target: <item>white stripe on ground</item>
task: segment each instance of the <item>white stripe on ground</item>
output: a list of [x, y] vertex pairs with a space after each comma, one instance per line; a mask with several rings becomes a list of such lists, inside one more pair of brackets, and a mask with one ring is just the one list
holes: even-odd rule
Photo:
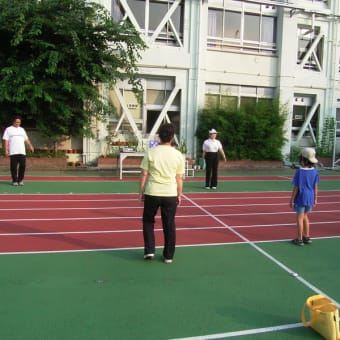
[[270, 332], [290, 329], [303, 327], [303, 323], [297, 323], [295, 324], [290, 324], [278, 326], [274, 326], [270, 327], [254, 329], [241, 331], [237, 331], [224, 333], [207, 335], [201, 336], [191, 337], [172, 339], [173, 340], [208, 340], [221, 339], [233, 337], [238, 336], [242, 336], [254, 334], [266, 333]]
[[[117, 233], [130, 233], [141, 232], [141, 228], [137, 229], [131, 229], [109, 230], [99, 230], [77, 231], [64, 231], [42, 232], [18, 232], [4, 233], [0, 233], [0, 237], [3, 236], [26, 236], [45, 235], [82, 234], [94, 234]], [[212, 230], [225, 229], [225, 226], [217, 226], [215, 227], [190, 227], [176, 228], [177, 231], [187, 231], [208, 230]], [[252, 226], [233, 226], [238, 229], [250, 227], [272, 227], [276, 225], [260, 225], [256, 226], [250, 225]], [[268, 242], [272, 242], [283, 241], [282, 239], [275, 239], [271, 240], [261, 240], [255, 242], [257, 243]], [[319, 237], [318, 239], [336, 238], [340, 236], [329, 236], [327, 237]], [[163, 232], [163, 229], [159, 228], [155, 228], [154, 231], [157, 232]], [[197, 246], [205, 245], [207, 244], [197, 244]], [[225, 242], [219, 244], [230, 244]], [[243, 243], [248, 242], [246, 241], [238, 242]], [[320, 224], [324, 224], [322, 221]], [[285, 227], [290, 224], [286, 224]], [[281, 226], [280, 224], [275, 226]], [[236, 242], [230, 242], [233, 243], [238, 243]], [[331, 221], [327, 223], [332, 223]], [[317, 239], [316, 237], [312, 239]], [[214, 244], [210, 243], [212, 245]]]
[[[232, 227], [226, 224], [208, 211], [199, 205], [194, 201], [184, 195], [187, 200], [188, 200], [199, 209], [222, 225], [245, 242], [247, 243], [278, 266], [285, 271], [290, 275], [296, 274], [295, 271], [290, 268], [271, 255], [256, 244], [238, 232]], [[339, 308], [340, 304], [318, 288], [300, 276], [298, 275], [294, 277], [317, 294], [321, 294], [331, 299], [335, 302]]]
[[[16, 218], [0, 219], [0, 222], [6, 222], [27, 221], [56, 221], [89, 220], [99, 220], [130, 219], [130, 220], [137, 219], [141, 219], [141, 216], [110, 216], [106, 217], [76, 217], [54, 218]], [[258, 213], [243, 213], [221, 214], [215, 214], [214, 216], [218, 223], [222, 223], [216, 218], [220, 217], [243, 216], [272, 215], [295, 214], [292, 212], [287, 212], [274, 212], [268, 213], [264, 212]], [[196, 218], [207, 217], [207, 214], [197, 214], [193, 215], [177, 215], [176, 218], [191, 218], [189, 219]], [[336, 213], [340, 212], [340, 210], [326, 210], [322, 211], [318, 210], [317, 213], [331, 213], [335, 212]], [[328, 221], [324, 222], [313, 222], [313, 224], [322, 223], [337, 223], [338, 221]], [[277, 224], [280, 225], [286, 225], [284, 224]]]
[[[109, 206], [102, 206], [100, 207], [52, 207], [42, 208], [38, 207], [34, 208], [0, 208], [0, 211], [54, 211], [61, 210], [65, 211], [82, 210], [112, 210], [131, 209], [131, 206], [115, 206], [117, 207]], [[206, 205], [205, 203], [202, 207], [208, 208], [231, 207], [241, 207], [246, 206], [243, 204], [226, 204], [216, 205], [217, 204], [210, 205]], [[282, 202], [277, 203], [267, 203], [247, 204], [248, 207], [255, 206], [282, 206]], [[322, 202], [318, 203], [318, 206], [322, 205], [339, 204], [340, 202]], [[326, 210], [324, 211], [320, 210], [316, 210], [319, 212], [339, 212], [339, 210]], [[192, 206], [186, 205], [181, 205], [182, 208], [192, 208]], [[143, 209], [143, 206], [136, 206], [132, 209]], [[290, 210], [288, 211], [284, 211], [281, 213], [295, 213]], [[274, 214], [271, 212], [269, 213], [263, 213], [266, 214]], [[69, 203], [69, 201], [64, 201], [65, 203]], [[279, 212], [274, 212], [275, 215]], [[289, 209], [287, 204], [287, 210]]]

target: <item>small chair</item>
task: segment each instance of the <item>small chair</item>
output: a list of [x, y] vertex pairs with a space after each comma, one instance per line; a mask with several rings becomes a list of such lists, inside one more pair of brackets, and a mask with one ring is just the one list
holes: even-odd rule
[[185, 176], [192, 177], [195, 175], [195, 170], [193, 166], [192, 165], [191, 163], [190, 165], [188, 160], [186, 160], [185, 163]]

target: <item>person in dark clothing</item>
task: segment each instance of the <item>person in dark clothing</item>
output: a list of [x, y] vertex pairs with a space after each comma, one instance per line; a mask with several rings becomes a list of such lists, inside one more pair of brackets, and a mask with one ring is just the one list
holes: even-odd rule
[[225, 162], [227, 161], [222, 145], [220, 141], [216, 139], [217, 135], [217, 132], [214, 128], [209, 131], [209, 139], [205, 140], [202, 147], [203, 151], [203, 157], [205, 160], [206, 166], [205, 189], [217, 189], [218, 175], [218, 157], [220, 152]]

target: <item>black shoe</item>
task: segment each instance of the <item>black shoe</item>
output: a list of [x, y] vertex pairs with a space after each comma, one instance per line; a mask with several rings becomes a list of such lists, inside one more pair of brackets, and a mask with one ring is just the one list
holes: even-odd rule
[[312, 242], [311, 238], [309, 237], [307, 237], [303, 236], [303, 243], [306, 244], [311, 244]]
[[173, 259], [170, 259], [164, 258], [164, 263], [169, 264], [171, 264], [173, 261]]
[[305, 245], [304, 244], [303, 240], [301, 240], [297, 238], [295, 240], [294, 238], [291, 242], [296, 245], [301, 246]]
[[152, 253], [148, 254], [145, 254], [144, 256], [144, 260], [152, 260], [154, 258], [154, 254]]

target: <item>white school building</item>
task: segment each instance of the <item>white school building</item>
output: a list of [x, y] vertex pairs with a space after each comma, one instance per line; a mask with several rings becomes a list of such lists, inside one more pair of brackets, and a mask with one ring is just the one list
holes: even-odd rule
[[[340, 122], [340, 1], [336, 0], [164, 0], [96, 0], [110, 11], [113, 20], [129, 20], [140, 33], [147, 46], [138, 64], [140, 76], [144, 89], [142, 106], [137, 100], [128, 83], [120, 83], [110, 92], [103, 85], [103, 93], [116, 106], [118, 114], [108, 118], [107, 122], [93, 122], [95, 138], [83, 138], [82, 152], [85, 163], [94, 162], [101, 155], [114, 152], [117, 145], [134, 144], [140, 152], [155, 136], [159, 125], [166, 120], [176, 124], [178, 141], [186, 141], [189, 156], [194, 157], [197, 148], [195, 134], [199, 110], [209, 102], [224, 104], [231, 101], [241, 104], [245, 102], [255, 102], [260, 98], [272, 98], [278, 95], [288, 112], [285, 128], [287, 141], [282, 151], [283, 155], [288, 155], [292, 146], [316, 146], [318, 135], [322, 129], [326, 118], [332, 117]], [[338, 132], [340, 138], [340, 125]]]

